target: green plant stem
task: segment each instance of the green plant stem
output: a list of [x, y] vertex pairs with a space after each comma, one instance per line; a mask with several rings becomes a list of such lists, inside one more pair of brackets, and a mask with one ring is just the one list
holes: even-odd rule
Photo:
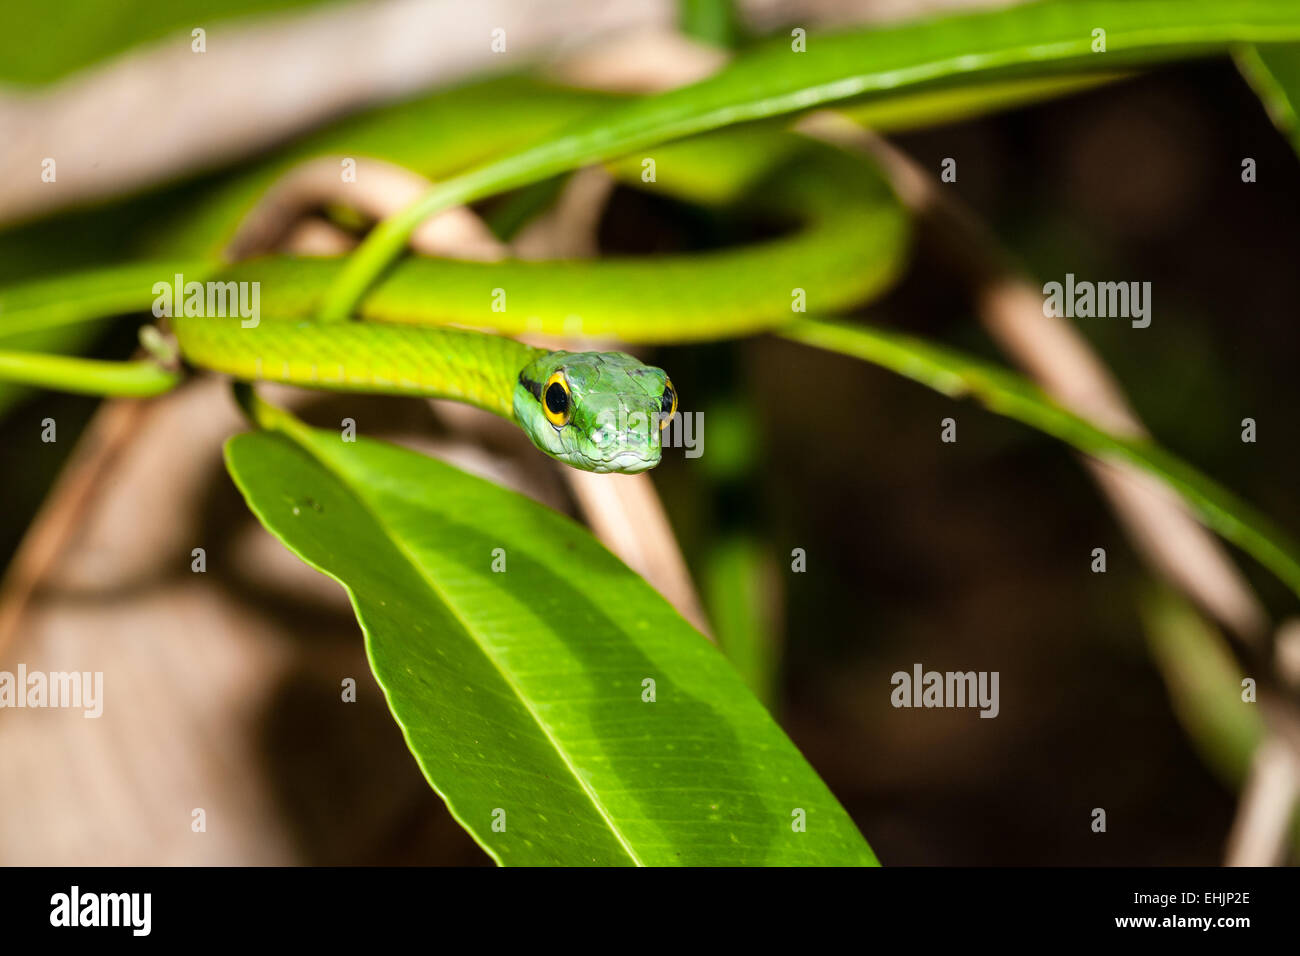
[[152, 360], [117, 362], [39, 353], [4, 351], [0, 353], [0, 379], [12, 382], [86, 395], [117, 397], [152, 397], [169, 391], [181, 381], [181, 373], [163, 368]]

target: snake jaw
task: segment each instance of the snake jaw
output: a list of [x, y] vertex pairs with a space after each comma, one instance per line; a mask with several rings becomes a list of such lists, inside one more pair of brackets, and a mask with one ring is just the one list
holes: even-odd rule
[[[656, 453], [648, 456], [630, 452], [623, 452], [610, 459], [584, 459], [583, 463], [574, 466], [597, 473], [637, 474], [648, 470], [656, 466], [660, 460], [660, 454]], [[572, 460], [568, 464], [575, 464]]]
[[[660, 462], [662, 445], [658, 417], [667, 376], [661, 369], [647, 366], [625, 353], [582, 353], [552, 352], [533, 361], [520, 372], [513, 403], [516, 419], [533, 443], [546, 454], [578, 469], [600, 473], [636, 474], [654, 467]], [[564, 405], [563, 416], [546, 407], [547, 394], [541, 383], [554, 382], [562, 375], [564, 388], [553, 396], [557, 407]]]

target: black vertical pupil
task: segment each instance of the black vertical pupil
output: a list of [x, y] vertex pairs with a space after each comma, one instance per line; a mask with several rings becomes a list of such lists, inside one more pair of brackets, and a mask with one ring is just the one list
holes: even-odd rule
[[671, 388], [665, 388], [661, 400], [661, 410], [664, 415], [670, 415], [673, 409], [674, 397], [673, 392]]
[[546, 406], [553, 415], [562, 415], [567, 412], [569, 405], [569, 398], [568, 394], [559, 382], [553, 382], [547, 389], [545, 395]]

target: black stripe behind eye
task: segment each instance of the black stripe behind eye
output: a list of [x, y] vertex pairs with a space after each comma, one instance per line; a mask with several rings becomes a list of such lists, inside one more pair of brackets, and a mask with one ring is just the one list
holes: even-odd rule
[[542, 394], [542, 382], [527, 378], [522, 371], [519, 376], [519, 382], [532, 394], [534, 398], [540, 401]]

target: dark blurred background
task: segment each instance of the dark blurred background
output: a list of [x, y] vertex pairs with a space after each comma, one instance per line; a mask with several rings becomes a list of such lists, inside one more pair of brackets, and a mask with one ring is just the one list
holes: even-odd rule
[[[1221, 861], [1237, 793], [1205, 762], [1176, 717], [1149, 648], [1141, 608], [1155, 585], [1075, 457], [1060, 444], [968, 403], [956, 403], [874, 367], [769, 338], [655, 352], [683, 395], [747, 402], [755, 441], [745, 461], [705, 495], [693, 464], [671, 457], [654, 475], [690, 565], [698, 571], [717, 529], [743, 523], [769, 551], [778, 573], [779, 719], [887, 864], [1214, 864]], [[1300, 408], [1294, 290], [1300, 186], [1296, 158], [1230, 62], [1179, 65], [1047, 104], [890, 138], [928, 172], [956, 157], [959, 180], [950, 185], [1039, 283], [1065, 277], [1152, 282], [1153, 322], [1142, 331], [1114, 319], [1076, 319], [1157, 438], [1293, 531], [1299, 526], [1295, 410]], [[312, 640], [294, 649], [296, 663], [271, 697], [258, 747], [301, 860], [322, 863], [488, 863], [422, 781], [376, 694], [369, 694], [360, 720], [337, 717], [335, 672], [318, 664], [322, 654], [356, 658], [360, 637], [344, 606], [311, 617]], [[900, 285], [862, 314], [874, 321], [999, 359], [975, 319], [968, 291], [924, 233]], [[16, 407], [0, 424], [4, 461], [0, 553], [9, 558], [72, 443], [16, 455], [51, 414], [70, 437], [96, 407], [89, 399], [45, 395]], [[744, 229], [624, 190], [611, 203], [600, 232], [605, 249], [696, 247]], [[892, 709], [890, 675], [918, 662], [937, 670], [995, 670], [1001, 673], [1001, 715], [982, 721], [972, 709]], [[212, 528], [253, 523], [214, 458], [202, 519]], [[1271, 576], [1237, 556], [1274, 615], [1291, 614], [1292, 598]], [[262, 600], [233, 569], [214, 563], [214, 582], [247, 600]], [[376, 399], [393, 428], [422, 423], [418, 412]], [[939, 422], [957, 418], [959, 442], [940, 443]], [[806, 549], [808, 572], [787, 573], [792, 548]], [[1239, 440], [1244, 416], [1260, 423], [1257, 444]], [[1107, 549], [1108, 574], [1088, 570], [1094, 547]], [[1242, 158], [1257, 159], [1259, 183], [1241, 182]], [[1107, 833], [1089, 830], [1094, 806], [1108, 810]], [[41, 227], [4, 240], [33, 248]], [[722, 405], [705, 439], [730, 427]], [[124, 328], [108, 352], [129, 350], [132, 330]], [[302, 610], [280, 607], [286, 625]], [[76, 213], [57, 227], [76, 231]]]

